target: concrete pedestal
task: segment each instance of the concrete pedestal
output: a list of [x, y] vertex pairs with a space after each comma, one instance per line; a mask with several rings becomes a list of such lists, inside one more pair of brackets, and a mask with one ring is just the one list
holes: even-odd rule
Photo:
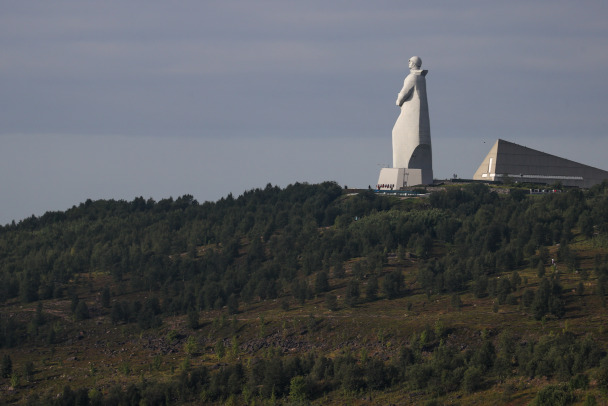
[[425, 184], [423, 181], [423, 169], [393, 168], [383, 168], [380, 173], [377, 188], [381, 190], [399, 190], [407, 186], [413, 186]]

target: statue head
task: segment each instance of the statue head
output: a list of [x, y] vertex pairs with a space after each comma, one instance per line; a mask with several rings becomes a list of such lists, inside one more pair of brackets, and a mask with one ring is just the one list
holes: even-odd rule
[[409, 68], [412, 69], [418, 69], [420, 68], [422, 63], [421, 58], [417, 57], [419, 56], [414, 56], [409, 59]]

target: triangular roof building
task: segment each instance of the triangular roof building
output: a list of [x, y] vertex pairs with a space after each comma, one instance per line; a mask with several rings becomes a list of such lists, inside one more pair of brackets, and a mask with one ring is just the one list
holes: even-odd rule
[[603, 170], [569, 160], [506, 141], [498, 139], [485, 158], [473, 176], [474, 180], [500, 181], [507, 177], [515, 181], [550, 184], [560, 182], [565, 186], [575, 186], [587, 188], [608, 179], [608, 171]]

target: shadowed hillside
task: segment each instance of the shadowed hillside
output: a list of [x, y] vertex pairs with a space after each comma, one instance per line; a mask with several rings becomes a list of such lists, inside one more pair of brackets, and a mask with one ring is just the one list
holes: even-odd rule
[[522, 189], [493, 189], [481, 184], [451, 185], [424, 196], [405, 198], [381, 196], [368, 191], [352, 193], [329, 181], [318, 185], [294, 184], [283, 189], [271, 186], [201, 204], [188, 195], [173, 200], [87, 201], [64, 212], [51, 212], [0, 228], [0, 404], [112, 405], [125, 404], [418, 404], [591, 404], [607, 402], [608, 377], [606, 296], [608, 288], [608, 184], [544, 195], [529, 195]]

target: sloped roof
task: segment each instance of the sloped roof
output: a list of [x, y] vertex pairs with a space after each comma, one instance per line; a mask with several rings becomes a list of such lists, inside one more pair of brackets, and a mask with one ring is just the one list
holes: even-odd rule
[[608, 171], [606, 171], [582, 164], [500, 139], [498, 139], [482, 162], [472, 178], [476, 180], [498, 180], [502, 177], [507, 176], [517, 180], [532, 182], [551, 183], [559, 181], [564, 185], [586, 187], [599, 183], [608, 178]]

